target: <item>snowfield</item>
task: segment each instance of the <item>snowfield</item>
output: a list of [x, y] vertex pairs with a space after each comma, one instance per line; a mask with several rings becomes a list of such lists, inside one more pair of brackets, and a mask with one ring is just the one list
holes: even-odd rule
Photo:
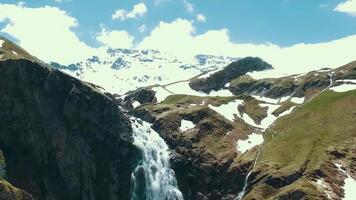
[[261, 134], [251, 133], [253, 134], [249, 135], [248, 139], [244, 140], [238, 140], [237, 143], [237, 151], [244, 153], [250, 149], [251, 149], [256, 146], [262, 144], [264, 140], [263, 137], [263, 135]]
[[353, 90], [356, 90], [356, 80], [350, 79], [347, 79], [343, 80], [339, 80], [336, 82], [340, 82], [344, 83], [338, 86], [337, 86], [332, 87], [329, 89], [335, 92], [345, 92]]
[[181, 131], [185, 131], [195, 127], [194, 123], [190, 121], [186, 120], [182, 119], [184, 120], [181, 120], [181, 124], [180, 129]]
[[[154, 50], [111, 49], [107, 49], [92, 57], [80, 62], [67, 66], [61, 66], [60, 69], [69, 74], [82, 80], [90, 82], [101, 86], [107, 91], [112, 93], [121, 94], [134, 90], [140, 87], [144, 87], [156, 85], [165, 85], [179, 81], [187, 80], [208, 71], [217, 71], [222, 69], [227, 65], [236, 60], [236, 58], [217, 56], [199, 55], [190, 61], [182, 60], [170, 54], [161, 52]], [[214, 72], [209, 72], [209, 74]]]
[[236, 116], [238, 112], [238, 105], [239, 105], [243, 102], [240, 100], [234, 100], [236, 101], [232, 101], [226, 104], [223, 104], [217, 107], [212, 105], [208, 105], [209, 107], [210, 108], [222, 115], [227, 119], [233, 122], [235, 118], [235, 114]]

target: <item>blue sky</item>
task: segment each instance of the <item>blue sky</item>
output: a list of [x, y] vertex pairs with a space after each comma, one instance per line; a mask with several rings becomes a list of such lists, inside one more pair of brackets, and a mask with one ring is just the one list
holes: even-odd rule
[[34, 55], [46, 61], [55, 61], [65, 64], [76, 62], [98, 54], [108, 48], [121, 48], [154, 49], [170, 53], [179, 57], [190, 58], [198, 54], [208, 54], [238, 57], [253, 56], [258, 56], [269, 62], [277, 68], [298, 72], [327, 66], [336, 67], [356, 59], [356, 24], [356, 0], [179, 0], [55, 0], [28, 0], [24, 1], [0, 0], [0, 33], [11, 38]]
[[[149, 30], [157, 26], [160, 21], [164, 21], [169, 22], [179, 18], [194, 20], [199, 12], [206, 17], [206, 23], [196, 23], [196, 33], [202, 33], [211, 29], [216, 29], [227, 28], [232, 41], [238, 42], [264, 43], [269, 42], [283, 46], [287, 46], [298, 43], [313, 43], [327, 41], [351, 35], [356, 33], [356, 18], [344, 13], [332, 11], [342, 0], [272, 0], [268, 1], [254, 0], [200, 0], [190, 1], [194, 6], [194, 12], [188, 12], [182, 0], [164, 0], [160, 3], [156, 3], [152, 0], [139, 1], [137, 0], [106, 0], [100, 1], [88, 0], [63, 0], [59, 2], [52, 0], [26, 0], [25, 5], [29, 7], [39, 7], [47, 5], [58, 7], [68, 12], [68, 14], [78, 20], [79, 24], [75, 29], [80, 39], [92, 45], [97, 45], [94, 35], [101, 30], [101, 24], [109, 30], [118, 29], [127, 31], [138, 40], [149, 34]], [[116, 20], [112, 20], [112, 14], [118, 9], [130, 10], [132, 7], [141, 2], [146, 4], [148, 11], [144, 16], [136, 19], [129, 19], [124, 21]], [[142, 24], [146, 25], [148, 29], [145, 33], [141, 33], [137, 30]], [[6, 0], [1, 0], [2, 3], [16, 3], [16, 1]]]

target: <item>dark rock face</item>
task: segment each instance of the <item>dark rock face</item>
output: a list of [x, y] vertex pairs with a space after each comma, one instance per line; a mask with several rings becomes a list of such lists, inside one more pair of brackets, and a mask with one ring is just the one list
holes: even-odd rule
[[304, 199], [305, 195], [306, 196], [305, 192], [299, 190], [295, 190], [297, 191], [294, 191], [280, 197], [277, 198], [280, 200], [299, 200]]
[[130, 199], [130, 175], [136, 165], [139, 153], [137, 148], [132, 145], [131, 129], [130, 122], [113, 101], [89, 85], [58, 71], [28, 60], [5, 60], [0, 63], [0, 148], [3, 152], [6, 159], [8, 181], [16, 187], [20, 188], [32, 194], [35, 199], [72, 200], [83, 199], [87, 200], [100, 199]]
[[272, 66], [259, 58], [247, 57], [232, 63], [222, 70], [215, 73], [211, 75], [207, 78], [197, 79], [192, 80], [189, 84], [191, 88], [197, 91], [202, 91], [208, 93], [213, 90], [218, 90], [224, 87], [225, 84], [236, 78], [249, 72], [266, 70], [268, 69], [272, 69]]
[[133, 105], [132, 104], [136, 101], [140, 103], [140, 104], [151, 103], [157, 103], [157, 100], [155, 95], [155, 91], [145, 88], [141, 88], [129, 93], [124, 99], [122, 103], [122, 106], [127, 109], [129, 110], [133, 109]]

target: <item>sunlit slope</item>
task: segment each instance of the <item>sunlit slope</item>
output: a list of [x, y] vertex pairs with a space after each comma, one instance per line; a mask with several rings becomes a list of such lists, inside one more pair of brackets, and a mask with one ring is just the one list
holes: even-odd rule
[[[335, 184], [339, 183], [337, 179], [338, 173], [334, 164], [339, 163], [345, 167], [347, 171], [354, 175], [353, 161], [356, 157], [356, 144], [355, 140], [356, 136], [356, 90], [352, 90], [347, 92], [339, 93], [331, 91], [326, 91], [310, 101], [306, 103], [292, 114], [282, 118], [277, 121], [274, 126], [265, 133], [265, 143], [255, 170], [254, 185], [252, 190], [246, 198], [247, 199], [255, 198], [263, 196], [266, 197], [287, 196], [294, 192], [300, 192], [297, 194], [311, 198], [318, 198], [326, 197], [327, 190]], [[326, 184], [325, 188], [318, 187], [317, 180], [322, 178], [326, 179], [330, 178], [334, 181]], [[328, 193], [332, 196], [338, 196], [343, 195], [334, 190]], [[265, 193], [268, 189], [269, 194]]]

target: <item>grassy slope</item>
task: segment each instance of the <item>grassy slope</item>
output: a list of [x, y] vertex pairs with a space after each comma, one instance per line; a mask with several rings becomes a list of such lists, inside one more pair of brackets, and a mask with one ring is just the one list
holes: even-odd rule
[[330, 91], [326, 92], [307, 103], [293, 114], [278, 121], [273, 128], [266, 135], [274, 134], [273, 140], [270, 136], [266, 140], [266, 144], [259, 163], [267, 163], [271, 164], [275, 167], [289, 171], [298, 170], [307, 158], [310, 160], [306, 170], [317, 168], [322, 161], [326, 158], [326, 150], [332, 146], [336, 146], [340, 143], [351, 137], [356, 137], [356, 90], [343, 93], [337, 93]]
[[[343, 149], [347, 148], [356, 149], [356, 145], [355, 141], [356, 135], [356, 90], [343, 93], [338, 93], [330, 91], [325, 92], [304, 105], [288, 116], [279, 119], [271, 129], [266, 132], [266, 141], [263, 150], [256, 166], [255, 171], [264, 170], [262, 174], [269, 173], [278, 176], [282, 176], [290, 174], [303, 168], [303, 164], [307, 163], [304, 174], [306, 175], [321, 167], [321, 164], [329, 159], [328, 151], [335, 149]], [[286, 186], [278, 191], [273, 189], [269, 186], [258, 183], [246, 199], [261, 197], [267, 198], [273, 196], [278, 192], [279, 194], [296, 189], [303, 189], [311, 198], [318, 193], [313, 185], [303, 176], [291, 185]]]

